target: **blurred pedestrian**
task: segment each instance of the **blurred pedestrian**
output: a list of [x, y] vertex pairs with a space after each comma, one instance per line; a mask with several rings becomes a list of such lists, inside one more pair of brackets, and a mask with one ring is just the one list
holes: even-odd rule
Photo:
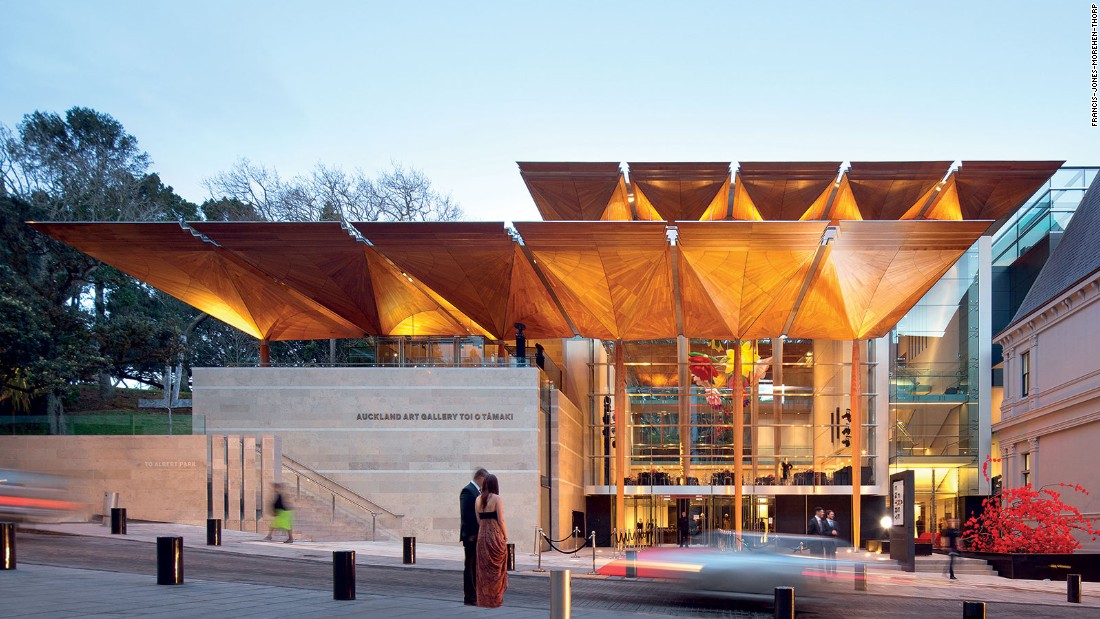
[[463, 545], [465, 558], [463, 575], [464, 593], [464, 605], [477, 605], [476, 578], [477, 561], [476, 554], [479, 526], [478, 516], [475, 509], [475, 503], [481, 492], [481, 487], [488, 473], [484, 468], [479, 468], [474, 474], [472, 480], [463, 487], [460, 493], [460, 540]]
[[507, 567], [507, 531], [504, 515], [503, 501], [500, 495], [498, 478], [494, 475], [490, 474], [485, 477], [480, 495], [475, 502], [475, 508], [479, 521], [479, 530], [477, 538], [477, 606], [494, 608], [502, 605], [503, 595], [508, 586]]
[[947, 527], [943, 534], [948, 538], [949, 546], [949, 578], [953, 580], [957, 579], [954, 572], [954, 566], [955, 558], [959, 555], [958, 548], [958, 539], [960, 535], [959, 524], [959, 520], [952, 518], [947, 521]]
[[277, 482], [274, 486], [274, 498], [272, 506], [274, 516], [271, 523], [269, 533], [264, 539], [270, 541], [275, 530], [285, 530], [287, 538], [283, 543], [294, 543], [292, 532], [294, 516], [294, 512], [291, 508], [289, 501], [283, 494], [283, 484]]

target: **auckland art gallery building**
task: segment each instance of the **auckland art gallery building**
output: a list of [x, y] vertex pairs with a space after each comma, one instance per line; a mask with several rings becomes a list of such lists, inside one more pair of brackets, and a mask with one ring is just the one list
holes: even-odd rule
[[[916, 470], [919, 519], [926, 531], [990, 493], [979, 467], [990, 449], [994, 237], [1018, 222], [1020, 209], [1048, 187], [1061, 162], [962, 162], [744, 163], [521, 163], [519, 168], [544, 221], [505, 223], [241, 223], [131, 224], [36, 223], [37, 228], [262, 340], [258, 368], [195, 368], [192, 378], [195, 425], [212, 434], [275, 434], [283, 454], [397, 515], [392, 532], [443, 542], [457, 538], [457, 492], [477, 465], [499, 474], [515, 541], [530, 546], [536, 525], [559, 539], [581, 524], [606, 543], [612, 530], [652, 532], [647, 539], [661, 541], [680, 509], [689, 510], [700, 528], [803, 532], [809, 509], [818, 504], [834, 509], [852, 539], [878, 538], [890, 472]], [[359, 362], [345, 367], [268, 367], [268, 341], [336, 338], [355, 348]]]

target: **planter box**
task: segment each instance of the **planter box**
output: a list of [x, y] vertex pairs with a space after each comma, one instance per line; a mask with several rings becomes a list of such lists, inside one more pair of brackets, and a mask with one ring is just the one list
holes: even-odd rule
[[965, 551], [961, 555], [988, 561], [1000, 577], [1019, 579], [1065, 581], [1068, 574], [1080, 574], [1083, 581], [1100, 582], [1100, 554], [1092, 553], [1053, 554], [993, 553]]

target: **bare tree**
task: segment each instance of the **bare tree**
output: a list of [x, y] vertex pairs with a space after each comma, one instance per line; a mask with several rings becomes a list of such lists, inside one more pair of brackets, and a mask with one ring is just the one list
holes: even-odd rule
[[283, 194], [282, 181], [276, 171], [261, 164], [254, 164], [247, 159], [241, 158], [231, 169], [204, 180], [204, 185], [213, 199], [223, 199], [236, 200], [250, 207], [262, 220], [275, 221], [284, 219], [282, 210]]
[[433, 190], [431, 182], [423, 172], [397, 164], [372, 180], [359, 169], [349, 173], [339, 167], [319, 163], [306, 175], [283, 180], [274, 169], [242, 159], [229, 170], [207, 179], [204, 183], [213, 201], [236, 201], [250, 208], [261, 219], [269, 221], [447, 221], [462, 218], [461, 207], [448, 195], [443, 195]]
[[375, 201], [383, 219], [393, 221], [447, 221], [459, 219], [463, 213], [460, 208], [449, 195], [443, 195], [435, 191], [430, 180], [422, 171], [414, 168], [406, 168], [398, 163], [392, 163], [392, 169], [381, 173], [371, 184], [372, 192], [371, 198]]
[[312, 171], [306, 182], [312, 194], [316, 196], [323, 208], [321, 219], [341, 219], [352, 221], [377, 221], [381, 214], [375, 202], [369, 199], [372, 194], [372, 181], [359, 169], [350, 174], [339, 168], [319, 163]]

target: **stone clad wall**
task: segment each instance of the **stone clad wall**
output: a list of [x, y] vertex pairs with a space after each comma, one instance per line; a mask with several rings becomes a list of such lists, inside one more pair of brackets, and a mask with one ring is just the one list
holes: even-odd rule
[[119, 507], [127, 508], [127, 519], [170, 522], [198, 525], [205, 524], [207, 516], [207, 436], [0, 436], [0, 467], [60, 475], [69, 479], [71, 498], [86, 506], [76, 517], [81, 520], [104, 514], [104, 492], [119, 492]]
[[[556, 391], [553, 400], [552, 436], [553, 490], [554, 530], [546, 533], [555, 540], [569, 535], [571, 528], [573, 511], [585, 512], [584, 471], [583, 447], [584, 443], [584, 416], [580, 409], [561, 393]], [[582, 531], [582, 537], [586, 537], [590, 531]], [[570, 542], [567, 546], [572, 547]]]
[[219, 434], [273, 434], [280, 437], [283, 453], [400, 516], [397, 535], [414, 535], [422, 542], [458, 543], [458, 493], [479, 465], [499, 475], [510, 538], [520, 548], [531, 548], [539, 511], [538, 414], [538, 369], [526, 368], [198, 368], [194, 371], [193, 414], [204, 417], [207, 432]]

